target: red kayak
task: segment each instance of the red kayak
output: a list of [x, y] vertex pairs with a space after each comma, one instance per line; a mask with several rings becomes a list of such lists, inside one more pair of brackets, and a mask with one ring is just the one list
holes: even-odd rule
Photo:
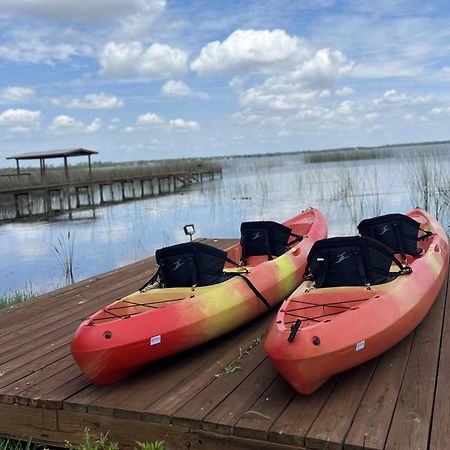
[[[158, 250], [155, 255], [159, 266], [158, 274], [145, 286], [137, 292], [112, 303], [91, 316], [80, 325], [72, 341], [71, 350], [76, 361], [87, 377], [97, 384], [109, 384], [124, 378], [150, 362], [163, 358], [200, 344], [230, 331], [261, 315], [290, 295], [303, 279], [308, 252], [316, 240], [327, 237], [327, 225], [324, 217], [317, 209], [310, 209], [281, 224], [270, 222], [248, 222], [241, 225], [241, 242], [224, 251], [195, 242], [177, 245]], [[233, 265], [233, 261], [241, 261], [237, 268]]]
[[449, 249], [447, 235], [435, 219], [424, 210], [416, 209], [404, 215], [393, 214], [363, 221], [358, 227], [363, 237], [335, 238], [327, 239], [315, 243], [308, 258], [312, 279], [301, 284], [283, 304], [265, 340], [265, 348], [274, 365], [285, 379], [300, 393], [307, 394], [315, 391], [333, 375], [362, 363], [383, 353], [408, 335], [423, 319], [431, 307], [441, 288], [448, 270]]

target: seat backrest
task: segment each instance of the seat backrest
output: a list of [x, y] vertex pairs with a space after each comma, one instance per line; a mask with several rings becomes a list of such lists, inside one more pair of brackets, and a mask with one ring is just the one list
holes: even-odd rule
[[156, 260], [159, 266], [159, 275], [161, 282], [164, 287], [178, 287], [205, 286], [215, 284], [223, 281], [223, 269], [227, 255], [225, 251], [216, 248], [208, 245], [197, 242], [188, 242], [160, 249], [156, 251]]
[[242, 260], [244, 261], [251, 256], [263, 256], [267, 255], [269, 260], [274, 256], [279, 256], [286, 252], [288, 245], [288, 241], [291, 234], [291, 229], [279, 223], [272, 221], [252, 221], [241, 223], [241, 237], [240, 241], [242, 249]]
[[402, 255], [402, 259], [406, 259], [406, 255], [417, 256], [421, 253], [421, 249], [417, 246], [420, 224], [410, 217], [399, 213], [389, 214], [363, 220], [358, 226], [358, 230], [362, 236], [368, 236], [388, 246], [396, 253]]
[[390, 268], [395, 254], [390, 248], [379, 242], [368, 237], [353, 236], [351, 237], [339, 237], [324, 239], [315, 242], [307, 258], [309, 271], [317, 287], [352, 286], [358, 286], [379, 284], [391, 281]]

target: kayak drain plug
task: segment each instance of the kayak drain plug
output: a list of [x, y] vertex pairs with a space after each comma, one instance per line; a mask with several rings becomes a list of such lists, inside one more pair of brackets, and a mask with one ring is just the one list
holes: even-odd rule
[[293, 325], [291, 327], [291, 331], [289, 336], [287, 340], [289, 341], [287, 342], [292, 342], [294, 339], [301, 325], [302, 321], [298, 319], [297, 319]]
[[104, 334], [104, 338], [107, 339], [111, 339], [112, 337], [112, 333], [110, 331], [106, 331]]

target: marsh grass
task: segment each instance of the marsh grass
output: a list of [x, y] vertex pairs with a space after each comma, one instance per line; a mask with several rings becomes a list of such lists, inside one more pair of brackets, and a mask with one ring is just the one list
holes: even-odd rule
[[67, 235], [60, 234], [57, 238], [57, 244], [53, 246], [54, 252], [58, 260], [67, 284], [72, 284], [75, 282], [74, 277], [74, 268], [73, 264], [74, 256], [74, 236], [68, 229]]
[[449, 210], [450, 164], [448, 158], [444, 159], [439, 153], [433, 152], [426, 154], [419, 155], [408, 161], [403, 170], [403, 178], [408, 189], [410, 198], [413, 205], [421, 207], [428, 211], [439, 220], [448, 222]]
[[31, 283], [25, 285], [25, 287], [21, 290], [17, 289], [7, 293], [0, 294], [0, 309], [6, 308], [15, 305], [19, 304], [27, 300], [40, 295], [34, 291]]

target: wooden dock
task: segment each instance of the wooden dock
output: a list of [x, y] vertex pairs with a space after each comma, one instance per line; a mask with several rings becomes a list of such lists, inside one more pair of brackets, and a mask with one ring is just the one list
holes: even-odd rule
[[106, 179], [90, 178], [83, 181], [69, 180], [62, 182], [47, 184], [44, 179], [41, 184], [18, 187], [11, 187], [0, 190], [0, 201], [5, 204], [0, 210], [0, 221], [9, 221], [18, 219], [41, 218], [48, 218], [58, 214], [67, 213], [71, 215], [73, 211], [81, 209], [93, 209], [97, 207], [158, 196], [177, 192], [189, 185], [196, 183], [202, 183], [207, 180], [211, 181], [218, 177], [222, 178], [222, 170], [211, 168], [188, 172], [178, 172], [147, 175], [120, 177]]
[[[372, 449], [447, 449], [450, 443], [450, 315], [448, 281], [425, 319], [411, 335], [382, 356], [332, 379], [318, 392], [309, 396], [300, 396], [276, 373], [257, 338], [262, 338], [273, 316], [273, 312], [228, 335], [177, 356], [152, 364], [132, 378], [110, 386], [100, 387], [90, 384], [73, 361], [69, 347], [72, 336], [81, 319], [117, 298], [136, 290], [155, 270], [154, 258], [149, 259], [91, 278], [0, 312], [0, 437], [31, 437], [34, 441], [62, 446], [67, 438], [72, 443], [80, 442], [85, 426], [95, 434], [108, 432], [111, 440], [120, 442], [121, 448], [136, 446], [135, 441], [165, 440], [167, 450], [207, 450]], [[241, 354], [245, 352], [240, 361], [240, 368], [231, 374], [222, 369]], [[236, 241], [228, 240], [203, 240], [224, 249]]]

